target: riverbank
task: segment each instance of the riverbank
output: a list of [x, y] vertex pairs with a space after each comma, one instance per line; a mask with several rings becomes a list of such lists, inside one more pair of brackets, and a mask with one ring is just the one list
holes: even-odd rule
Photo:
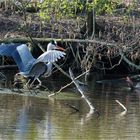
[[[101, 29], [96, 33], [95, 38], [85, 38], [86, 32], [81, 32], [79, 26], [83, 27], [84, 22], [77, 25], [76, 20], [71, 19], [67, 20], [56, 21], [52, 20], [48, 22], [44, 23], [36, 13], [35, 14], [31, 13], [27, 13], [27, 19], [26, 24], [21, 13], [13, 13], [9, 10], [4, 12], [1, 8], [0, 11], [0, 39], [3, 44], [3, 42], [7, 43], [14, 42], [26, 43], [31, 42], [33, 46], [39, 43], [44, 46], [48, 43], [50, 39], [55, 38], [59, 42], [65, 46], [68, 55], [67, 60], [68, 63], [79, 69], [85, 69], [93, 67], [93, 70], [97, 70], [104, 72], [108, 71], [118, 73], [125, 73], [138, 72], [136, 66], [140, 61], [139, 54], [140, 56], [139, 45], [139, 36], [140, 32], [139, 27], [139, 19], [137, 14], [136, 16], [130, 15], [129, 17], [121, 16], [118, 14], [110, 16], [105, 15], [103, 16], [96, 17], [96, 21]], [[33, 52], [37, 57], [41, 52], [36, 48]], [[122, 58], [123, 54], [128, 60], [126, 61]], [[125, 52], [120, 54], [120, 51]], [[134, 63], [136, 65], [130, 65]], [[84, 40], [83, 42], [80, 40]]]

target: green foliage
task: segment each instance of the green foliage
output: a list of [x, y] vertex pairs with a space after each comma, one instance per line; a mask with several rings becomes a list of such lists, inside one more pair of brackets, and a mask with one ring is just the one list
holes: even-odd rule
[[119, 3], [121, 3], [120, 0], [94, 0], [95, 4], [96, 14], [100, 14], [104, 13], [102, 14], [106, 13], [111, 14], [114, 9], [116, 8]]
[[84, 11], [84, 13], [86, 13], [94, 9], [95, 9], [96, 15], [108, 13], [109, 14], [111, 14], [116, 7], [122, 3], [122, 0], [44, 0], [44, 2], [40, 4], [39, 5], [41, 10], [40, 11], [40, 16], [44, 19], [52, 19], [52, 18], [56, 20], [64, 18], [65, 19], [73, 17], [75, 17]]
[[74, 17], [76, 15], [77, 11], [77, 9], [82, 10], [83, 8], [83, 3], [79, 0], [44, 0], [44, 2], [40, 4], [40, 8], [41, 8], [40, 12], [40, 16], [45, 19], [50, 19], [52, 18], [57, 20], [58, 19], [70, 17]]

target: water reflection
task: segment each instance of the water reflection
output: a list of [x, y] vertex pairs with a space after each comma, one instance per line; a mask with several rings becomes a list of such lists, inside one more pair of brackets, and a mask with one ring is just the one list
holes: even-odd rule
[[[5, 140], [72, 140], [111, 140], [118, 139], [123, 140], [140, 139], [140, 91], [135, 91], [133, 92], [128, 90], [125, 83], [121, 82], [118, 84], [111, 83], [107, 83], [97, 84], [95, 80], [88, 82], [88, 86], [86, 90], [86, 94], [89, 98], [89, 99], [98, 110], [100, 112], [100, 116], [97, 114], [89, 114], [89, 109], [87, 105], [84, 100], [80, 98], [70, 99], [57, 99], [53, 98], [52, 100], [48, 99], [42, 99], [34, 97], [26, 97], [15, 95], [10, 95], [0, 94], [0, 139]], [[128, 110], [125, 115], [121, 115], [124, 113], [122, 109], [114, 100], [118, 100], [125, 105]], [[69, 90], [65, 90], [65, 94], [69, 94], [70, 91], [73, 94], [78, 94], [73, 86]], [[71, 108], [66, 105], [67, 103], [73, 105], [81, 111], [76, 112]], [[52, 87], [57, 83], [56, 89], [60, 88], [58, 83], [52, 79], [50, 84], [55, 83]], [[67, 84], [64, 79], [59, 83]]]

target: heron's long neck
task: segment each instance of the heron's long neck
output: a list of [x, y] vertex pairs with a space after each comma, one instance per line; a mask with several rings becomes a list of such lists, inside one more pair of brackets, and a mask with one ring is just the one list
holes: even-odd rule
[[47, 65], [47, 70], [45, 74], [45, 76], [50, 76], [52, 72], [52, 68], [53, 64], [50, 62], [48, 62]]
[[47, 46], [47, 51], [53, 50], [52, 49], [51, 44], [50, 42]]

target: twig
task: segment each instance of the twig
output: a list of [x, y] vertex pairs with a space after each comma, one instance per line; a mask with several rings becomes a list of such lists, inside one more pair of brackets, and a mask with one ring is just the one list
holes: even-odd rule
[[[74, 83], [73, 81], [69, 83], [62, 87], [61, 88], [60, 90], [56, 92], [56, 94], [60, 92], [64, 89], [68, 87], [69, 86]], [[82, 76], [89, 72], [89, 70], [88, 70], [83, 73], [79, 75], [75, 78], [74, 79], [76, 80]]]
[[66, 76], [71, 79], [69, 75], [61, 68], [59, 67], [60, 66], [55, 63], [53, 63], [54, 66]]
[[[68, 84], [63, 87], [58, 91], [54, 93], [49, 95], [49, 97], [53, 96], [59, 93], [64, 89], [69, 86], [73, 83], [75, 82], [73, 80], [72, 82]], [[71, 79], [71, 78], [64, 70], [63, 72], [63, 68], [62, 70], [56, 63], [52, 63], [56, 66], [55, 67], [59, 68], [57, 69], [59, 70], [65, 75], [69, 78]], [[90, 71], [88, 70], [86, 71], [80, 75], [73, 79], [75, 79], [75, 80], [86, 74], [86, 73]], [[77, 80], [78, 83], [85, 85], [85, 84]]]
[[40, 48], [42, 52], [45, 52], [45, 50], [39, 42], [38, 44], [37, 44], [39, 48]]
[[114, 100], [125, 110], [123, 111], [127, 112], [127, 108], [120, 102], [118, 100]]
[[73, 109], [77, 112], [81, 111], [80, 110], [74, 106], [67, 103], [64, 105], [66, 105]]

